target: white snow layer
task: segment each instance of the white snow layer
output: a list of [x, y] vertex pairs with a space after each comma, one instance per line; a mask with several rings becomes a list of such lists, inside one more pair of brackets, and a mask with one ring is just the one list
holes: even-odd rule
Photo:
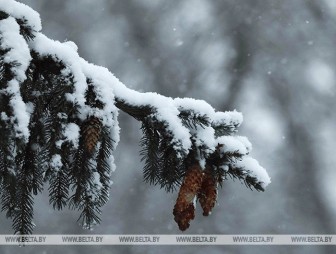
[[261, 166], [259, 165], [258, 161], [248, 156], [246, 156], [241, 159], [243, 160], [238, 160], [235, 162], [233, 166], [239, 168], [244, 171], [246, 171], [247, 174], [252, 177], [255, 177], [263, 188], [264, 188], [271, 183], [271, 180], [265, 169]]
[[20, 82], [24, 81], [26, 78], [25, 72], [27, 69], [31, 60], [30, 52], [27, 44], [24, 38], [19, 34], [20, 28], [16, 21], [13, 17], [8, 17], [8, 18], [0, 21], [1, 45], [2, 48], [7, 49], [12, 49], [7, 53], [5, 54], [4, 59], [4, 63], [11, 63], [16, 62], [20, 64], [19, 66], [15, 66], [13, 69], [16, 79]]
[[13, 0], [0, 0], [0, 10], [1, 10], [7, 13], [13, 17], [17, 19], [26, 20], [31, 28], [36, 31], [40, 31], [42, 28], [40, 16], [39, 14], [28, 6], [24, 4], [17, 2]]
[[65, 66], [68, 67], [74, 76], [74, 80], [75, 84], [74, 94], [69, 95], [68, 99], [70, 99], [80, 105], [85, 105], [85, 92], [87, 87], [86, 82], [86, 78], [82, 70], [79, 60], [80, 58], [78, 54], [72, 47], [67, 44], [52, 40], [47, 37], [41, 33], [36, 33], [34, 40], [30, 42], [30, 47], [37, 52], [43, 56], [49, 56], [53, 57], [57, 61], [62, 61]]
[[238, 112], [235, 109], [234, 111], [216, 112], [213, 118], [213, 124], [216, 125], [234, 125], [238, 127], [240, 126], [243, 121], [243, 117], [242, 113]]
[[17, 137], [23, 137], [27, 142], [29, 135], [29, 131], [28, 127], [29, 123], [30, 115], [26, 106], [20, 94], [20, 85], [26, 78], [25, 73], [28, 67], [31, 60], [30, 50], [24, 38], [20, 34], [20, 28], [16, 21], [13, 17], [9, 17], [6, 19], [0, 21], [0, 29], [1, 45], [0, 45], [2, 49], [10, 49], [4, 56], [4, 62], [8, 64], [14, 64], [14, 66], [10, 68], [14, 75], [14, 79], [8, 82], [5, 92], [11, 96], [10, 105], [13, 109], [14, 115], [11, 119], [11, 121], [16, 124], [14, 125]]
[[[8, 13], [15, 18], [26, 20], [35, 31], [35, 38], [29, 42], [29, 47], [43, 56], [51, 56], [57, 61], [61, 61], [66, 67], [64, 74], [71, 72], [74, 78], [74, 93], [68, 94], [67, 99], [79, 105], [79, 116], [83, 121], [89, 116], [93, 115], [99, 118], [105, 126], [112, 128], [114, 147], [119, 141], [118, 111], [115, 105], [115, 97], [133, 106], [149, 106], [154, 109], [156, 118], [164, 123], [173, 136], [172, 142], [176, 150], [188, 153], [192, 145], [191, 138], [196, 139], [196, 144], [205, 145], [210, 154], [219, 144], [223, 144], [221, 152], [232, 152], [237, 151], [244, 155], [248, 154], [253, 147], [246, 137], [225, 136], [214, 139], [214, 130], [211, 126], [190, 130], [183, 125], [179, 115], [181, 111], [191, 111], [197, 116], [207, 115], [211, 124], [217, 126], [224, 125], [238, 127], [244, 121], [241, 113], [235, 111], [229, 112], [218, 112], [205, 101], [188, 98], [172, 98], [163, 96], [156, 93], [141, 93], [128, 88], [115, 77], [108, 69], [88, 63], [78, 55], [76, 45], [72, 42], [63, 43], [49, 39], [41, 33], [41, 22], [38, 14], [26, 5], [10, 0], [0, 0], [0, 9]], [[19, 27], [13, 17], [0, 22], [0, 29], [5, 38], [4, 44], [13, 48], [8, 54], [9, 59], [17, 60], [22, 64], [16, 70], [17, 80], [11, 81], [10, 88], [15, 98], [11, 103], [15, 110], [15, 114], [18, 119], [20, 129], [25, 135], [29, 134], [28, 130], [29, 116], [19, 93], [19, 83], [25, 79], [24, 73], [30, 61], [29, 48], [19, 32]], [[242, 160], [236, 162], [235, 166], [245, 171], [250, 175], [257, 178], [264, 188], [270, 183], [270, 179], [265, 170], [251, 157], [243, 156]], [[85, 93], [88, 87], [87, 78], [91, 80], [99, 100], [104, 103], [104, 109], [93, 108], [86, 105]], [[65, 127], [63, 134], [66, 140], [78, 144], [79, 127], [73, 123]], [[59, 161], [56, 156], [52, 162], [56, 168], [60, 165]], [[113, 169], [115, 168], [113, 157], [109, 160]]]
[[61, 156], [59, 154], [55, 154], [55, 156], [54, 154], [51, 160], [50, 165], [50, 166], [53, 170], [58, 171], [62, 168], [63, 164], [61, 160]]
[[[250, 146], [247, 146], [240, 140], [235, 136], [223, 136], [218, 138], [217, 139], [217, 143], [221, 145], [220, 150], [223, 153], [232, 153], [237, 152], [240, 154], [244, 155], [248, 154]], [[246, 138], [247, 139], [243, 141], [245, 141], [248, 139]]]
[[80, 131], [80, 127], [77, 124], [73, 123], [68, 123], [64, 129], [63, 133], [65, 140], [70, 142], [73, 144], [74, 148], [78, 148], [79, 142]]

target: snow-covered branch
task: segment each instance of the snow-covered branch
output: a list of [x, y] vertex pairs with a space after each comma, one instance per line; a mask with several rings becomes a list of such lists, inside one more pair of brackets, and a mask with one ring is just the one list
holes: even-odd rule
[[[180, 184], [191, 168], [203, 179], [202, 170], [207, 173], [207, 182], [216, 185], [229, 175], [236, 177], [258, 190], [263, 190], [270, 182], [270, 178], [257, 161], [248, 156], [252, 148], [247, 138], [234, 135], [244, 119], [240, 112], [218, 112], [205, 101], [188, 98], [171, 98], [155, 93], [142, 93], [128, 88], [121, 82], [106, 68], [89, 63], [78, 55], [76, 44], [69, 41], [62, 43], [48, 38], [41, 31], [42, 27], [39, 15], [29, 7], [13, 0], [0, 0], [0, 32], [1, 72], [0, 95], [1, 125], [0, 136], [6, 137], [0, 144], [0, 157], [4, 159], [4, 163], [0, 165], [0, 185], [4, 188], [13, 187], [16, 183], [9, 182], [9, 175], [18, 175], [24, 186], [19, 193], [8, 193], [2, 207], [11, 207], [6, 202], [18, 194], [20, 199], [30, 195], [29, 192], [41, 189], [41, 180], [37, 184], [34, 177], [27, 182], [28, 174], [36, 174], [51, 183], [50, 193], [53, 206], [60, 209], [69, 201], [71, 206], [82, 210], [81, 218], [84, 224], [90, 226], [99, 221], [99, 208], [107, 201], [110, 182], [110, 173], [115, 167], [112, 152], [119, 141], [118, 110], [122, 110], [142, 123], [143, 136], [142, 143], [142, 155], [145, 161], [144, 177], [151, 183], [160, 185], [168, 190], [173, 189]], [[25, 229], [19, 222], [16, 229], [19, 233], [31, 233], [32, 225]], [[74, 186], [75, 194], [69, 198], [68, 185]], [[27, 210], [19, 214], [13, 214], [14, 218], [30, 215]], [[28, 167], [25, 159], [28, 155], [34, 157]], [[21, 144], [14, 141], [15, 137], [21, 139]], [[200, 179], [199, 184], [200, 191], [204, 181]], [[205, 193], [200, 199], [205, 204]], [[15, 209], [15, 201], [12, 207], [6, 210]], [[21, 209], [28, 209], [29, 203]]]

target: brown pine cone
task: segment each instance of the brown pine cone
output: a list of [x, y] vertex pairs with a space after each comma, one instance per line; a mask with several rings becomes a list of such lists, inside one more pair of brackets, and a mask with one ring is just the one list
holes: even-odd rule
[[99, 141], [102, 127], [102, 125], [99, 119], [95, 117], [92, 117], [86, 121], [83, 126], [82, 133], [84, 140], [84, 146], [87, 152], [92, 153], [98, 142]]
[[177, 200], [173, 210], [174, 218], [178, 225], [180, 230], [185, 231], [190, 225], [190, 220], [194, 219], [195, 215], [194, 199], [198, 192], [201, 187], [202, 181], [202, 170], [199, 164], [195, 162], [188, 170], [179, 191]]
[[203, 214], [204, 216], [208, 216], [211, 212], [213, 207], [215, 206], [217, 197], [217, 185], [218, 181], [214, 178], [209, 169], [205, 169], [203, 177], [202, 184], [197, 197], [203, 210]]

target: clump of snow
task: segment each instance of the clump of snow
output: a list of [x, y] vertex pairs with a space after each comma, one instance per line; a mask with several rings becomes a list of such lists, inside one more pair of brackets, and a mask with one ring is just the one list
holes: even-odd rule
[[4, 112], [1, 112], [1, 120], [5, 121], [9, 120], [9, 119], [8, 115]]
[[116, 169], [115, 160], [113, 156], [112, 155], [107, 159], [109, 160], [107, 160], [112, 172], [114, 172]]
[[32, 102], [27, 102], [26, 105], [26, 109], [29, 114], [32, 114], [34, 112], [35, 106]]
[[14, 80], [10, 80], [12, 81], [8, 82], [8, 87], [7, 92], [12, 96], [10, 100], [10, 105], [13, 110], [14, 114], [11, 118], [11, 120], [14, 124], [14, 128], [16, 133], [16, 137], [20, 138], [23, 137], [27, 142], [30, 134], [28, 126], [29, 126], [30, 116], [28, 112], [27, 111], [26, 104], [24, 103], [22, 98], [19, 92], [19, 85], [18, 81]]
[[62, 157], [58, 154], [54, 154], [56, 155], [53, 155], [51, 161], [50, 160], [50, 165], [51, 169], [55, 171], [59, 171], [62, 168], [63, 164], [61, 158]]
[[191, 148], [190, 134], [188, 129], [182, 125], [182, 121], [178, 116], [180, 112], [176, 107], [172, 98], [163, 96], [156, 93], [141, 93], [128, 88], [123, 84], [111, 73], [108, 74], [110, 84], [114, 86], [114, 92], [115, 96], [131, 105], [136, 106], [147, 106], [151, 107], [155, 109], [155, 115], [159, 121], [165, 123], [167, 130], [171, 132], [173, 136], [172, 143], [177, 144], [176, 148], [180, 147], [185, 153]]
[[197, 126], [197, 127], [193, 136], [194, 140], [196, 137], [195, 144], [199, 147], [203, 147], [203, 149], [206, 154], [210, 154], [214, 152], [216, 148], [217, 142], [216, 144], [215, 134], [214, 136], [215, 132], [214, 129], [211, 127], [206, 126], [206, 127]]
[[72, 96], [67, 97], [73, 99], [73, 103], [77, 103], [81, 106], [85, 105], [85, 92], [87, 88], [86, 79], [85, 75], [83, 73], [79, 60], [80, 58], [77, 52], [71, 47], [58, 41], [52, 40], [47, 37], [41, 33], [37, 33], [34, 39], [29, 43], [31, 48], [43, 56], [49, 56], [53, 57], [57, 61], [61, 61], [66, 67], [70, 69], [74, 77], [75, 86], [74, 87], [74, 92]]
[[216, 140], [219, 145], [220, 145], [220, 152], [223, 153], [231, 153], [238, 152], [239, 154], [246, 155], [248, 152], [248, 147], [246, 147], [246, 145], [234, 136], [222, 136], [216, 139]]
[[92, 108], [86, 107], [86, 112], [84, 115], [88, 116], [89, 115], [94, 115], [102, 119], [103, 125], [111, 127], [114, 123], [111, 113], [117, 114], [117, 109], [114, 103], [115, 101], [114, 90], [114, 86], [110, 84], [109, 76], [110, 72], [105, 68], [94, 65], [87, 62], [82, 58], [78, 59], [79, 60], [82, 72], [88, 78], [89, 78], [94, 85], [94, 89], [97, 99], [104, 103], [104, 108], [101, 110], [96, 108]]
[[252, 145], [250, 141], [249, 141], [247, 137], [243, 136], [235, 136], [238, 141], [239, 141], [245, 146], [247, 154], [251, 152], [252, 150]]
[[0, 47], [3, 49], [10, 49], [4, 56], [4, 62], [8, 64], [13, 64], [10, 70], [14, 73], [14, 78], [8, 82], [5, 91], [10, 97], [10, 105], [12, 108], [14, 113], [11, 117], [11, 122], [14, 123], [14, 127], [16, 132], [16, 136], [19, 138], [23, 137], [27, 142], [29, 135], [29, 131], [28, 127], [30, 118], [30, 115], [20, 93], [20, 85], [26, 78], [25, 72], [27, 69], [31, 60], [30, 51], [26, 42], [20, 34], [20, 28], [16, 21], [13, 17], [9, 17], [6, 19], [0, 21], [0, 34], [1, 42]]
[[209, 118], [213, 118], [215, 111], [213, 107], [203, 100], [198, 100], [191, 98], [175, 98], [174, 101], [174, 103], [177, 108], [181, 108], [183, 110], [190, 110], [196, 113], [197, 114], [203, 115], [207, 115]]
[[221, 169], [225, 172], [229, 171], [229, 166], [227, 165], [221, 165], [219, 168]]
[[234, 111], [218, 112], [216, 112], [212, 119], [213, 119], [213, 124], [217, 126], [220, 125], [233, 125], [239, 127], [243, 121], [243, 117], [242, 113], [238, 112], [235, 109]]
[[254, 177], [257, 179], [262, 188], [264, 188], [271, 183], [271, 180], [265, 169], [261, 166], [259, 165], [258, 161], [248, 156], [244, 156], [242, 160], [237, 160], [234, 164], [233, 166], [242, 170], [246, 171], [249, 176]]
[[59, 141], [57, 141], [57, 146], [60, 147], [61, 147], [62, 143], [66, 141], [67, 141], [73, 144], [74, 148], [77, 149], [79, 144], [80, 128], [77, 124], [73, 123], [68, 123], [70, 124], [65, 125], [63, 131], [63, 135], [64, 139]]
[[184, 151], [188, 151], [188, 150], [191, 146], [190, 135], [189, 130], [182, 125], [182, 121], [181, 120], [178, 116], [180, 112], [179, 112], [177, 108], [173, 107], [169, 107], [170, 102], [169, 104], [164, 106], [165, 107], [157, 107], [157, 111], [156, 116], [158, 120], [167, 123], [167, 127], [173, 134], [173, 142], [178, 144], [181, 145], [181, 146]]
[[[80, 127], [77, 124], [73, 123], [69, 123], [67, 124], [63, 124], [62, 127], [62, 132], [63, 136], [61, 140], [56, 141], [56, 145], [58, 148], [62, 148], [61, 147], [64, 142], [68, 142], [72, 144], [75, 149], [77, 149], [79, 144], [80, 131]], [[60, 117], [64, 117], [65, 114], [61, 113], [59, 113], [58, 116]]]
[[67, 119], [68, 118], [67, 114], [63, 112], [59, 112], [57, 115], [58, 118], [61, 119]]
[[77, 52], [78, 50], [78, 46], [72, 41], [68, 41], [64, 42], [64, 44], [70, 47]]
[[20, 28], [16, 21], [13, 17], [8, 17], [8, 18], [0, 21], [1, 44], [1, 48], [6, 49], [12, 49], [4, 55], [4, 63], [17, 63], [19, 64], [11, 68], [14, 73], [16, 78], [19, 82], [23, 82], [26, 78], [25, 73], [27, 69], [32, 58], [31, 57], [29, 48], [24, 38], [20, 34]]
[[24, 20], [26, 20], [31, 28], [36, 31], [40, 31], [42, 28], [41, 21], [39, 13], [38, 13], [26, 5], [13, 0], [0, 0], [0, 10], [1, 10], [7, 13], [11, 16], [17, 19]]

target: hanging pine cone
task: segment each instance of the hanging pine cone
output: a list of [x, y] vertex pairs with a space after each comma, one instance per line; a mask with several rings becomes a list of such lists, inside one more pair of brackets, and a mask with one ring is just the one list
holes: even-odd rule
[[195, 215], [194, 199], [198, 192], [201, 187], [202, 181], [202, 170], [199, 164], [195, 162], [188, 170], [186, 174], [183, 182], [180, 188], [176, 202], [173, 212], [174, 218], [178, 225], [180, 230], [185, 231], [190, 225], [190, 220], [194, 219]]
[[98, 142], [100, 137], [102, 126], [102, 125], [99, 119], [95, 117], [92, 117], [86, 121], [83, 126], [82, 133], [84, 141], [84, 147], [88, 153], [92, 153]]
[[218, 182], [211, 173], [210, 169], [207, 168], [203, 173], [202, 184], [197, 197], [203, 210], [203, 214], [204, 216], [208, 216], [211, 212], [213, 207], [215, 206], [217, 197], [217, 184]]

